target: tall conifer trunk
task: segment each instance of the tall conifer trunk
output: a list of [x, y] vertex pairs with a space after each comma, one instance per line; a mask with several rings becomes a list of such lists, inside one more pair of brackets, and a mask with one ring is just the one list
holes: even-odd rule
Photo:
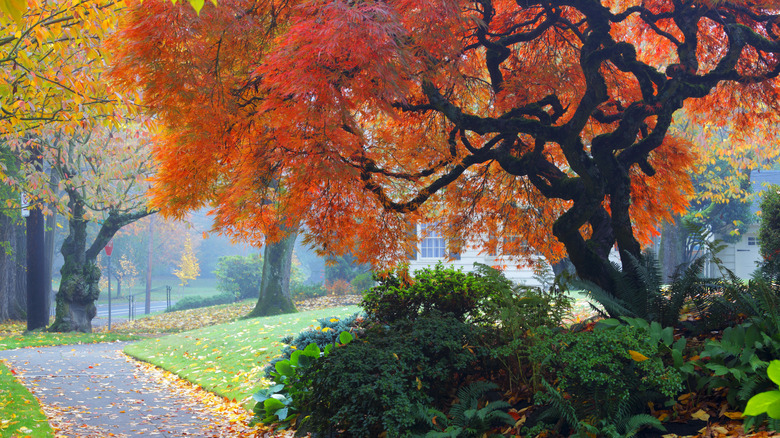
[[26, 243], [24, 228], [24, 222], [17, 218], [0, 214], [0, 242], [4, 242], [0, 247], [0, 321], [13, 320], [23, 320], [26, 316], [26, 275], [25, 271]]

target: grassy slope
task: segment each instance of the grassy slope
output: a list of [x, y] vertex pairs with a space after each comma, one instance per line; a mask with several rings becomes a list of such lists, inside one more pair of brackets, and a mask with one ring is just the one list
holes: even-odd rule
[[125, 353], [158, 366], [221, 396], [241, 402], [248, 408], [252, 408], [251, 395], [264, 385], [261, 379], [264, 367], [270, 359], [279, 354], [281, 345], [280, 339], [289, 334], [295, 334], [308, 327], [316, 325], [316, 319], [334, 316], [345, 317], [360, 311], [358, 306], [349, 306], [270, 317], [241, 320], [230, 323], [212, 326], [155, 339], [150, 339], [126, 346]]

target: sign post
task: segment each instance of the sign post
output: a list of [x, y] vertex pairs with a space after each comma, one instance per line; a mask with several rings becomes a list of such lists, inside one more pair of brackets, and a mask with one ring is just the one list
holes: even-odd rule
[[108, 330], [111, 331], [111, 256], [113, 249], [113, 241], [111, 240], [105, 245], [104, 249], [108, 257], [108, 318]]

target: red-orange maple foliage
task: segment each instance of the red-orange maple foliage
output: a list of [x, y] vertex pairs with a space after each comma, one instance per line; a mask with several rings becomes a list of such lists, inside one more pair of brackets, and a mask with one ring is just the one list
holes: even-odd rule
[[332, 252], [356, 247], [362, 259], [382, 260], [403, 257], [414, 242], [407, 229], [410, 221], [438, 221], [445, 236], [455, 242], [501, 235], [523, 236], [503, 249], [514, 254], [540, 253], [552, 261], [567, 253], [579, 275], [614, 293], [613, 268], [605, 256], [615, 246], [628, 269], [628, 255], [638, 257], [658, 221], [683, 211], [690, 186], [686, 173], [693, 160], [690, 144], [667, 134], [675, 112], [687, 105], [690, 114], [731, 123], [744, 132], [778, 122], [779, 24], [775, 1], [607, 0], [443, 0], [360, 0], [260, 1], [221, 0], [215, 8], [207, 4], [198, 18], [190, 9], [150, 0], [133, 10], [114, 44], [116, 76], [128, 86], [141, 86], [149, 109], [167, 125], [155, 152], [161, 162], [154, 202], [172, 215], [211, 201], [219, 226], [238, 237], [256, 240], [276, 234], [279, 217], [302, 221], [311, 239]]

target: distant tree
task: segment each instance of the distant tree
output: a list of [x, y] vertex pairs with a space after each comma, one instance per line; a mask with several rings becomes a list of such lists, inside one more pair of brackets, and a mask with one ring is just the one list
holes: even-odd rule
[[200, 273], [200, 269], [197, 258], [193, 250], [192, 241], [189, 235], [186, 238], [180, 260], [178, 264], [178, 269], [173, 272], [179, 278], [181, 286], [186, 286], [190, 280], [196, 279]]
[[217, 289], [223, 292], [231, 293], [235, 295], [237, 299], [255, 298], [259, 296], [263, 267], [263, 258], [258, 254], [251, 254], [245, 257], [243, 256], [224, 256], [219, 259], [215, 273], [217, 280]]

